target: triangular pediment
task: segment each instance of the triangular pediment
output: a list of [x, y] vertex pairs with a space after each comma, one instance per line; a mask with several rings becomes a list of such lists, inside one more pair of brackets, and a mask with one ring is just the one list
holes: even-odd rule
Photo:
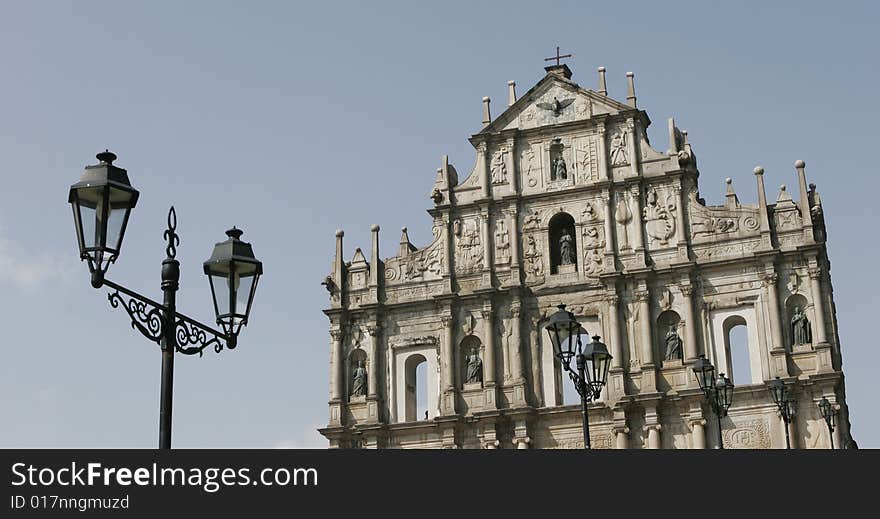
[[549, 73], [540, 81], [482, 130], [478, 134], [494, 133], [511, 129], [525, 130], [538, 127], [589, 119], [599, 115], [614, 115], [636, 109], [593, 90], [582, 88], [576, 83], [556, 74]]

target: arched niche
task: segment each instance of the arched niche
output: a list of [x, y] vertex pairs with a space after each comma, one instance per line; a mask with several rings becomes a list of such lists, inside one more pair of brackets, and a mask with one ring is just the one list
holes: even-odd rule
[[655, 351], [655, 358], [660, 359], [662, 364], [668, 361], [682, 361], [684, 354], [683, 334], [681, 319], [678, 313], [673, 310], [666, 310], [657, 315], [655, 331], [657, 347]]
[[548, 225], [548, 239], [550, 254], [551, 274], [577, 272], [578, 262], [577, 244], [574, 219], [569, 213], [559, 212], [551, 218]]
[[[360, 363], [363, 363], [364, 370], [368, 369], [367, 353], [362, 348], [355, 348], [349, 353], [347, 362], [346, 393], [350, 398], [357, 398], [357, 396], [353, 394], [356, 371]], [[367, 380], [367, 385], [374, 382]]]
[[[812, 344], [812, 325], [814, 321], [814, 315], [813, 308], [802, 294], [792, 294], [785, 302], [786, 314], [786, 331], [785, 335], [786, 345], [793, 350], [798, 347]], [[802, 324], [796, 323], [801, 317], [807, 320]], [[799, 333], [796, 332], [796, 328], [799, 324], [801, 327]]]
[[[458, 359], [460, 388], [464, 388], [473, 384], [481, 384], [484, 379], [482, 362], [484, 358], [484, 348], [479, 338], [475, 335], [467, 335], [460, 343], [458, 349]], [[475, 350], [480, 360], [480, 375], [477, 381], [470, 383], [468, 382], [469, 362], [470, 357]]]

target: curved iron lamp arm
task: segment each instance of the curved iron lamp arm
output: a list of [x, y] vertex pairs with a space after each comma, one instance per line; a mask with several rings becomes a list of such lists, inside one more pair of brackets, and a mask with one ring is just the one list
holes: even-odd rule
[[[124, 287], [107, 279], [103, 279], [103, 284], [114, 290], [107, 297], [113, 309], [122, 306], [131, 319], [131, 326], [147, 338], [159, 345], [168, 319], [168, 310], [164, 305]], [[225, 343], [230, 350], [235, 348], [237, 341], [236, 335], [228, 335], [176, 311], [173, 316], [174, 324], [175, 350], [181, 354], [201, 356], [207, 347], [213, 345], [216, 353], [222, 352]], [[121, 294], [128, 296], [127, 300]]]

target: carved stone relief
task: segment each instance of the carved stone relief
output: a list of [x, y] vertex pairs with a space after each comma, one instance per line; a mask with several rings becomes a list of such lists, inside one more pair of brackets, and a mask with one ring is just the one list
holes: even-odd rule
[[520, 151], [520, 170], [523, 174], [523, 177], [527, 186], [533, 188], [537, 186], [539, 182], [539, 172], [540, 168], [538, 162], [538, 158], [535, 153], [530, 144], [528, 144]]
[[576, 159], [576, 163], [578, 171], [578, 178], [580, 182], [586, 182], [598, 179], [598, 164], [596, 159], [597, 153], [595, 140], [590, 138], [585, 138], [578, 141], [575, 149]]
[[586, 226], [583, 231], [584, 265], [584, 271], [587, 276], [596, 277], [603, 271], [603, 251], [606, 242], [603, 236], [604, 230], [600, 225]]
[[500, 184], [507, 183], [507, 167], [505, 157], [507, 150], [506, 148], [502, 148], [494, 153], [491, 162], [491, 178], [492, 184]]
[[666, 245], [675, 232], [675, 227], [676, 223], [675, 218], [676, 205], [674, 192], [669, 192], [662, 198], [654, 187], [650, 187], [647, 191], [645, 200], [646, 204], [643, 210], [643, 218], [645, 222], [646, 233], [652, 242], [656, 242], [662, 245]]
[[533, 234], [526, 237], [526, 244], [524, 254], [523, 253], [526, 275], [528, 279], [543, 279], [544, 275], [544, 268], [542, 251], [539, 242], [540, 238], [536, 238]]
[[769, 431], [769, 426], [766, 420], [762, 419], [758, 419], [742, 422], [734, 422], [734, 429], [723, 429], [722, 434], [725, 447], [733, 449], [767, 449], [771, 447]]
[[622, 228], [622, 233], [619, 246], [621, 250], [629, 250], [631, 247], [629, 242], [628, 227], [633, 218], [633, 214], [630, 208], [631, 199], [632, 195], [629, 191], [617, 193], [616, 209], [615, 214], [615, 220]]
[[614, 166], [621, 166], [629, 164], [628, 153], [628, 149], [627, 134], [622, 130], [617, 130], [612, 135], [609, 148], [610, 149], [611, 165]]
[[510, 246], [509, 233], [506, 228], [504, 219], [496, 219], [495, 246], [496, 246], [495, 261], [496, 264], [508, 264], [510, 261]]
[[465, 274], [479, 272], [483, 267], [484, 258], [482, 240], [480, 232], [480, 226], [477, 220], [466, 220], [461, 223], [461, 235], [457, 241], [456, 254], [456, 273]]

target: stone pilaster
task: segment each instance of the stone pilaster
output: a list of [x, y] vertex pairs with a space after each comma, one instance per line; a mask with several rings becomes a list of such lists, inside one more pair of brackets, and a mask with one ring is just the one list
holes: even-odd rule
[[628, 118], [626, 121], [625, 132], [626, 130], [627, 141], [629, 144], [629, 156], [631, 175], [634, 176], [639, 176], [638, 161], [638, 133], [636, 130], [637, 122], [632, 118]]
[[612, 169], [608, 167], [607, 142], [607, 137], [605, 121], [603, 120], [597, 124], [597, 152], [599, 161], [598, 165], [600, 177], [612, 180]]
[[772, 343], [770, 348], [771, 360], [771, 375], [783, 378], [788, 376], [788, 371], [787, 350], [785, 346], [782, 330], [782, 325], [780, 317], [780, 310], [777, 285], [778, 281], [778, 276], [775, 272], [769, 271], [762, 276], [762, 283], [767, 294], [767, 309], [769, 316]]
[[705, 430], [707, 422], [705, 418], [695, 418], [697, 419], [692, 419], [688, 422], [691, 429], [691, 444], [693, 449], [706, 449], [706, 434]]
[[687, 239], [687, 235], [685, 227], [685, 196], [681, 184], [675, 184], [674, 190], [677, 203], [676, 212], [677, 221], [676, 232], [678, 255], [679, 260], [684, 261], [688, 261]]
[[441, 367], [441, 376], [443, 387], [441, 403], [441, 414], [446, 416], [455, 414], [456, 387], [456, 371], [454, 333], [454, 319], [452, 314], [441, 316], [442, 332], [442, 340], [441, 345], [443, 364]]
[[497, 406], [496, 391], [496, 351], [494, 321], [495, 311], [490, 307], [484, 307], [481, 312], [483, 323], [483, 333], [485, 341], [484, 376], [485, 401], [488, 408], [494, 408]]

